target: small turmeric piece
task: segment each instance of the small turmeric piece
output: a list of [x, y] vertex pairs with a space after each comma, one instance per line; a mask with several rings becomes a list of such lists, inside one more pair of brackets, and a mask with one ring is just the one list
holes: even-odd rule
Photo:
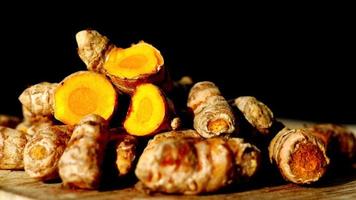
[[319, 137], [324, 143], [327, 148], [328, 155], [332, 161], [337, 160], [341, 160], [345, 161], [354, 162], [356, 157], [356, 138], [355, 134], [343, 126], [334, 124], [317, 124], [310, 127], [308, 127], [316, 137]]
[[153, 83], [160, 86], [163, 90], [167, 91], [172, 88], [172, 82], [168, 73], [164, 67], [164, 63], [162, 55], [156, 48], [149, 44], [142, 41], [125, 49], [116, 47], [115, 45], [110, 43], [107, 37], [103, 36], [94, 30], [84, 30], [77, 33], [76, 38], [78, 46], [78, 54], [87, 66], [89, 70], [91, 70], [105, 74], [109, 76], [115, 86], [121, 91], [128, 93], [133, 93], [137, 85], [144, 83]]
[[43, 83], [36, 84], [24, 90], [19, 97], [20, 102], [23, 106], [23, 110], [24, 118], [27, 121], [33, 122], [44, 121], [40, 119], [45, 119], [52, 118], [53, 114], [53, 100], [54, 91], [58, 84], [56, 83], [41, 82]]
[[[137, 148], [138, 143], [137, 139], [133, 136], [125, 133], [116, 134], [111, 131], [112, 132], [111, 137], [115, 142], [116, 156], [116, 166], [118, 170], [119, 176], [124, 176], [131, 172], [134, 166], [134, 162], [136, 158], [137, 154], [136, 148]], [[118, 131], [113, 131], [116, 132]]]
[[239, 97], [234, 100], [234, 104], [242, 113], [247, 121], [259, 132], [265, 135], [270, 133], [270, 129], [272, 126], [274, 121], [274, 117], [272, 112], [265, 104], [260, 101], [258, 101], [255, 97], [249, 96], [241, 96], [243, 97]]
[[91, 114], [95, 114], [99, 115], [108, 121], [110, 119], [116, 107], [117, 101], [117, 95], [115, 90], [109, 80], [107, 80], [105, 76], [91, 71], [79, 71], [68, 76], [59, 84], [54, 94], [54, 115], [56, 119], [64, 123], [64, 124], [73, 125], [77, 124], [84, 116]]
[[169, 108], [168, 103], [166, 98], [158, 87], [150, 83], [146, 83], [138, 86], [132, 96], [130, 106], [126, 118], [124, 122], [124, 127], [127, 132], [132, 135], [141, 136], [145, 136], [154, 134], [159, 131], [171, 129], [170, 124]]
[[25, 133], [14, 129], [1, 126], [0, 127], [0, 169], [10, 169], [12, 170], [23, 169], [24, 166], [23, 161], [23, 153], [25, 146], [27, 142], [27, 138]]
[[24, 168], [26, 172], [30, 177], [40, 179], [38, 180], [47, 181], [54, 180], [59, 178], [58, 169], [58, 162], [64, 151], [66, 147], [72, 132], [72, 127], [65, 125], [59, 125], [55, 126], [48, 126], [40, 130], [31, 138], [29, 140], [25, 147], [24, 152]]
[[[195, 130], [185, 130], [181, 131], [176, 131], [168, 132], [156, 135], [148, 144], [138, 162], [135, 173], [141, 182], [152, 191], [158, 191], [168, 193], [197, 194], [216, 191], [236, 181], [241, 180], [242, 177], [253, 176], [259, 162], [259, 151], [254, 147], [251, 149], [247, 150], [248, 146], [242, 146], [242, 140], [218, 138], [203, 139]], [[251, 164], [253, 166], [246, 166]]]
[[59, 160], [58, 168], [60, 177], [63, 181], [63, 185], [75, 188], [88, 189], [93, 189], [98, 188], [102, 172], [101, 167], [105, 151], [106, 145], [109, 139], [108, 129], [108, 125], [106, 120], [98, 115], [92, 114], [84, 117], [75, 128], [64, 152]]
[[10, 128], [14, 128], [21, 122], [20, 118], [13, 116], [8, 115], [4, 115], [0, 114], [0, 126], [2, 126]]
[[235, 131], [235, 120], [234, 115], [229, 105], [226, 100], [222, 97], [220, 92], [217, 86], [211, 82], [205, 81], [196, 83], [191, 89], [188, 97], [188, 101], [187, 106], [193, 111], [194, 115], [194, 127], [200, 135], [206, 138], [210, 138], [215, 136], [224, 135], [229, 135]]
[[329, 164], [329, 159], [326, 154], [326, 148], [323, 142], [319, 138], [314, 136], [308, 129], [289, 129], [285, 128], [280, 131], [272, 140], [269, 146], [269, 151], [270, 161], [276, 165], [284, 179], [291, 182], [299, 184], [310, 184], [320, 179], [324, 174]]

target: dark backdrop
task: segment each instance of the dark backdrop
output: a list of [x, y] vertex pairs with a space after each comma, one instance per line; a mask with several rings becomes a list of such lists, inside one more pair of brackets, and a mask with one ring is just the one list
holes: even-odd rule
[[259, 15], [255, 13], [241, 14], [231, 11], [204, 11], [198, 13], [179, 10], [173, 14], [169, 12], [154, 14], [145, 13], [141, 15], [122, 13], [123, 8], [101, 13], [87, 11], [82, 13], [70, 14], [65, 8], [56, 13], [49, 10], [19, 12], [9, 14], [1, 14], [1, 73], [0, 84], [1, 96], [0, 113], [20, 114], [20, 105], [16, 97], [28, 86], [41, 81], [57, 82], [70, 73], [86, 68], [76, 55], [75, 33], [81, 29], [93, 28], [106, 35], [119, 45], [125, 47], [140, 40], [145, 40], [160, 49], [165, 59], [166, 65], [170, 67], [174, 78], [178, 78], [182, 75], [190, 75], [196, 80], [213, 80], [228, 98], [244, 95], [254, 95], [270, 106], [277, 116], [301, 119], [347, 123], [355, 123], [356, 112], [353, 69], [355, 65], [353, 34], [347, 13], [307, 15], [303, 12], [265, 13]]

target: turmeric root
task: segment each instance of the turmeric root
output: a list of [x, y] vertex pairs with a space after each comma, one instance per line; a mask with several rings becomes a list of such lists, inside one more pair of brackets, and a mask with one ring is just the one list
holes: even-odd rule
[[0, 127], [0, 169], [23, 169], [24, 165], [23, 164], [23, 151], [25, 146], [27, 142], [27, 138], [25, 133], [14, 129], [1, 126]]
[[[196, 194], [216, 191], [224, 186], [228, 185], [244, 176], [248, 176], [255, 173], [248, 169], [256, 168], [258, 161], [251, 161], [247, 159], [258, 159], [259, 155], [259, 151], [254, 149], [249, 152], [246, 148], [240, 149], [240, 141], [236, 140], [227, 141], [223, 138], [215, 138], [205, 139], [201, 138], [197, 132], [192, 130], [187, 130], [183, 131], [176, 131], [159, 134], [154, 137], [149, 143], [140, 157], [135, 171], [136, 175], [142, 183], [152, 191], [158, 191], [168, 193]], [[246, 165], [253, 164], [254, 166], [245, 167], [245, 163], [239, 163], [247, 161]], [[251, 152], [256, 153], [256, 156], [247, 156]]]
[[200, 135], [206, 138], [222, 135], [229, 135], [235, 131], [235, 121], [234, 116], [231, 109], [226, 100], [222, 97], [218, 88], [211, 82], [205, 81], [196, 83], [191, 89], [189, 94], [187, 106], [193, 111], [194, 115], [194, 127]]
[[24, 168], [28, 175], [33, 178], [36, 178], [43, 181], [47, 181], [57, 179], [59, 178], [58, 169], [58, 163], [59, 159], [63, 153], [72, 132], [72, 127], [65, 125], [59, 126], [49, 126], [40, 130], [30, 139], [26, 145], [24, 151]]
[[37, 119], [46, 118], [51, 118], [53, 115], [53, 97], [54, 91], [56, 88], [58, 84], [54, 83], [43, 82], [38, 84], [37, 84], [30, 87], [24, 90], [22, 94], [18, 97], [23, 106], [23, 109], [24, 119], [31, 122], [40, 121]]
[[107, 121], [98, 115], [93, 114], [85, 116], [75, 128], [64, 152], [59, 161], [58, 167], [59, 169], [59, 174], [65, 186], [87, 189], [94, 189], [99, 186], [101, 174], [101, 167], [106, 146], [108, 139]]
[[10, 128], [14, 128], [21, 122], [20, 118], [14, 116], [4, 115], [0, 114], [0, 126], [2, 126]]
[[133, 93], [137, 85], [144, 83], [153, 83], [160, 86], [163, 90], [167, 91], [172, 88], [172, 82], [168, 73], [164, 66], [163, 58], [160, 52], [153, 46], [142, 41], [125, 49], [119, 48], [109, 42], [109, 40], [104, 36], [93, 30], [84, 30], [77, 33], [76, 38], [78, 46], [78, 52], [80, 57], [90, 70], [103, 73], [109, 76], [115, 86], [120, 90], [126, 93]]
[[168, 103], [165, 97], [161, 91], [157, 86], [148, 83], [137, 86], [136, 90], [131, 99], [130, 106], [126, 118], [124, 122], [124, 128], [126, 129], [127, 133], [138, 136], [145, 136], [154, 134], [159, 131], [166, 130], [170, 129], [170, 116]]
[[34, 136], [39, 130], [49, 127], [53, 125], [53, 121], [46, 121], [34, 123], [30, 123], [29, 121], [24, 121], [17, 125], [16, 130], [24, 132], [30, 137]]
[[259, 101], [254, 97], [248, 96], [241, 96], [243, 97], [239, 97], [234, 100], [234, 105], [241, 111], [245, 118], [253, 127], [257, 129], [257, 131], [265, 135], [270, 133], [270, 129], [272, 126], [274, 121], [274, 117], [272, 112], [266, 105]]
[[329, 163], [329, 159], [326, 154], [326, 149], [324, 143], [316, 137], [307, 129], [289, 129], [285, 128], [276, 135], [270, 143], [269, 150], [270, 161], [276, 165], [284, 179], [291, 182], [299, 184], [309, 184], [318, 180], [324, 175]]
[[356, 155], [356, 136], [349, 130], [345, 127], [340, 125], [332, 124], [318, 124], [310, 127], [309, 128], [314, 135], [322, 140], [327, 148], [328, 156], [331, 157], [331, 161], [337, 160], [350, 161], [354, 163]]
[[[118, 170], [119, 174], [119, 176], [123, 176], [128, 174], [133, 169], [135, 158], [136, 160], [137, 153], [136, 148], [138, 143], [137, 139], [133, 136], [128, 134], [122, 134], [124, 133], [116, 134], [114, 133], [110, 135], [116, 135], [110, 137], [115, 141], [116, 157], [116, 166]], [[113, 131], [116, 132], [118, 131]]]
[[117, 95], [115, 90], [111, 83], [102, 75], [94, 72], [86, 71], [79, 71], [68, 76], [61, 82], [55, 91], [54, 96], [54, 115], [56, 119], [64, 123], [64, 124], [73, 125], [77, 124], [83, 117], [89, 114], [96, 114], [102, 116], [105, 120], [109, 120], [115, 110], [117, 101]]

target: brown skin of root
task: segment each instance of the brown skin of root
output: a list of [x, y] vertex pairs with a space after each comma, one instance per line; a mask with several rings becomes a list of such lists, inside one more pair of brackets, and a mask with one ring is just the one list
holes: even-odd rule
[[323, 174], [326, 170], [324, 166], [327, 165], [326, 159], [325, 161], [324, 158], [323, 154], [319, 148], [313, 144], [309, 143], [300, 143], [296, 150], [291, 155], [291, 159], [289, 163], [292, 172], [295, 176], [304, 180], [311, 179], [318, 176], [319, 174]]

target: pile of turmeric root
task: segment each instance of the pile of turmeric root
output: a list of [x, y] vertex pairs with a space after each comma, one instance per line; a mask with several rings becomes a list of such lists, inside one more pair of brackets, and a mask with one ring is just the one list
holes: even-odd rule
[[[298, 129], [290, 129], [277, 120], [272, 112], [265, 104], [253, 97], [245, 96], [227, 101], [214, 83], [207, 81], [194, 83], [190, 77], [184, 77], [178, 81], [172, 81], [160, 51], [151, 45], [142, 41], [127, 48], [121, 48], [110, 42], [108, 38], [93, 30], [82, 30], [76, 36], [79, 56], [89, 69], [71, 74], [58, 83], [40, 83], [25, 89], [19, 97], [23, 111], [23, 119], [0, 115], [0, 169], [20, 170], [24, 169], [29, 176], [45, 182], [61, 180], [64, 186], [83, 189], [96, 189], [102, 186], [102, 175], [112, 168], [105, 165], [108, 155], [114, 155], [115, 160], [108, 164], [115, 167], [117, 177], [123, 177], [133, 173], [146, 189], [155, 192], [182, 194], [195, 194], [215, 192], [227, 186], [237, 187], [252, 179], [259, 173], [268, 173], [268, 167], [278, 169], [284, 180], [299, 184], [311, 184], [321, 179], [331, 166], [351, 164], [355, 161], [356, 147], [356, 136], [343, 126], [328, 124], [320, 124]], [[125, 98], [130, 100], [125, 104]]]

